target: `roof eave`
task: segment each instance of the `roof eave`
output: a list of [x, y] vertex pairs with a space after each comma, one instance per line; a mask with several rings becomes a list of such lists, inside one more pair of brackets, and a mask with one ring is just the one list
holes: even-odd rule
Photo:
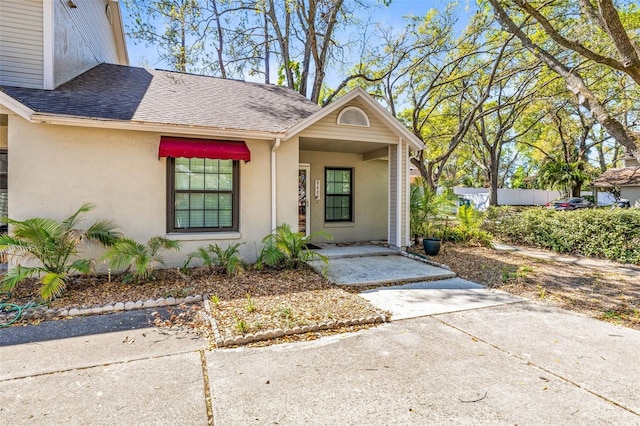
[[0, 91], [0, 105], [4, 106], [21, 117], [27, 120], [31, 120], [31, 118], [35, 112], [35, 111], [26, 106], [4, 92]]
[[362, 87], [357, 87], [348, 93], [288, 129], [285, 135], [285, 140], [295, 136], [313, 124], [357, 98], [361, 99], [373, 110], [377, 117], [389, 126], [396, 134], [409, 142], [415, 150], [422, 150], [424, 147], [424, 143], [412, 133], [368, 94]]
[[175, 133], [183, 135], [204, 136], [216, 135], [216, 137], [270, 140], [283, 137], [283, 132], [273, 132], [249, 130], [237, 129], [226, 129], [203, 126], [193, 126], [173, 124], [136, 121], [113, 120], [67, 116], [48, 114], [34, 113], [28, 120], [34, 123], [110, 129], [166, 133]]

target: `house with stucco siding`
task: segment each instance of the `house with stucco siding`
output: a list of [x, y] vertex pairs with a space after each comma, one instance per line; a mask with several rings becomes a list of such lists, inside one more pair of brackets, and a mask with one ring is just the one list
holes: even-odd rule
[[606, 171], [597, 178], [592, 181], [592, 186], [597, 198], [597, 192], [604, 191], [610, 191], [614, 190], [618, 192], [621, 199], [628, 200], [632, 207], [640, 208], [640, 163], [637, 158], [631, 155], [626, 155], [623, 159], [624, 167], [618, 168], [613, 168]]
[[[0, 155], [4, 154], [5, 210], [9, 217], [21, 220], [33, 217], [65, 217], [86, 201], [98, 206], [90, 215], [115, 221], [126, 235], [143, 242], [156, 234], [183, 242], [183, 249], [166, 260], [172, 265], [181, 265], [186, 254], [203, 245], [241, 243], [241, 255], [250, 260], [257, 258], [262, 238], [284, 222], [304, 233], [329, 232], [336, 242], [382, 241], [396, 248], [409, 245], [409, 151], [422, 149], [423, 143], [359, 87], [323, 108], [285, 87], [129, 66], [117, 0], [66, 1], [58, 0], [2, 0], [0, 14]], [[28, 23], [16, 18], [22, 8], [31, 14]]]

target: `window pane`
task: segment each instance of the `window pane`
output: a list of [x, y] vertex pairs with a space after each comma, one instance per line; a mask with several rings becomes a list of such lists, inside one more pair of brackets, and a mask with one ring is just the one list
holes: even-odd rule
[[199, 173], [195, 173], [190, 175], [190, 189], [193, 190], [203, 190], [205, 189], [204, 184], [204, 174]]
[[190, 171], [189, 164], [189, 160], [188, 158], [184, 158], [180, 157], [182, 158], [176, 158], [175, 161], [175, 165], [176, 171], [184, 172], [188, 172]]
[[205, 173], [218, 173], [219, 167], [219, 160], [215, 159], [205, 159]]
[[231, 191], [233, 188], [233, 179], [232, 174], [220, 174], [219, 177], [219, 190], [224, 191]]
[[219, 209], [222, 210], [227, 210], [231, 211], [232, 207], [232, 195], [230, 194], [219, 194]]
[[187, 211], [176, 211], [175, 214], [175, 225], [174, 223], [175, 228], [188, 228], [189, 226], [189, 212]]
[[219, 227], [218, 218], [218, 211], [206, 211], [204, 212], [205, 218], [205, 227]]
[[184, 193], [176, 193], [175, 198], [175, 206], [176, 210], [188, 210], [189, 206], [189, 195]]
[[232, 213], [229, 209], [229, 211], [220, 211], [219, 214], [219, 226], [222, 227], [231, 227], [232, 225]]
[[0, 152], [0, 172], [3, 173], [7, 173], [8, 171], [8, 153], [6, 152]]
[[218, 190], [218, 175], [216, 174], [206, 174], [205, 177], [205, 190]]
[[218, 160], [219, 162], [219, 172], [222, 173], [231, 174], [233, 171], [233, 160]]
[[175, 174], [175, 189], [180, 190], [188, 190], [189, 188], [189, 174], [187, 173], [179, 173], [179, 172]]
[[203, 173], [204, 169], [205, 159], [197, 158], [192, 158], [191, 161], [191, 165], [190, 170], [195, 173]]
[[204, 210], [204, 195], [203, 193], [200, 193], [196, 194], [190, 194], [190, 206], [189, 206], [191, 210]]
[[190, 211], [190, 227], [194, 228], [195, 227], [204, 227], [204, 211], [201, 211], [194, 210]]
[[217, 210], [218, 208], [218, 194], [205, 194], [205, 209], [208, 210]]

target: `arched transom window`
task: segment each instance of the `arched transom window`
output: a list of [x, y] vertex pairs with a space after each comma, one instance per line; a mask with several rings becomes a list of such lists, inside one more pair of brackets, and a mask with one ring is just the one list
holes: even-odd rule
[[337, 124], [344, 125], [356, 126], [365, 127], [370, 127], [369, 119], [367, 115], [361, 108], [354, 106], [348, 106], [340, 111], [337, 120]]

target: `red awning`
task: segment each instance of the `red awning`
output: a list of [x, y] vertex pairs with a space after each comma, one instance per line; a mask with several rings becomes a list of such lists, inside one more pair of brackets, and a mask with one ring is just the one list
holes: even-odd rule
[[170, 137], [162, 136], [159, 147], [159, 157], [168, 157], [203, 158], [229, 160], [243, 160], [246, 162], [250, 162], [250, 152], [244, 141], [231, 141]]

